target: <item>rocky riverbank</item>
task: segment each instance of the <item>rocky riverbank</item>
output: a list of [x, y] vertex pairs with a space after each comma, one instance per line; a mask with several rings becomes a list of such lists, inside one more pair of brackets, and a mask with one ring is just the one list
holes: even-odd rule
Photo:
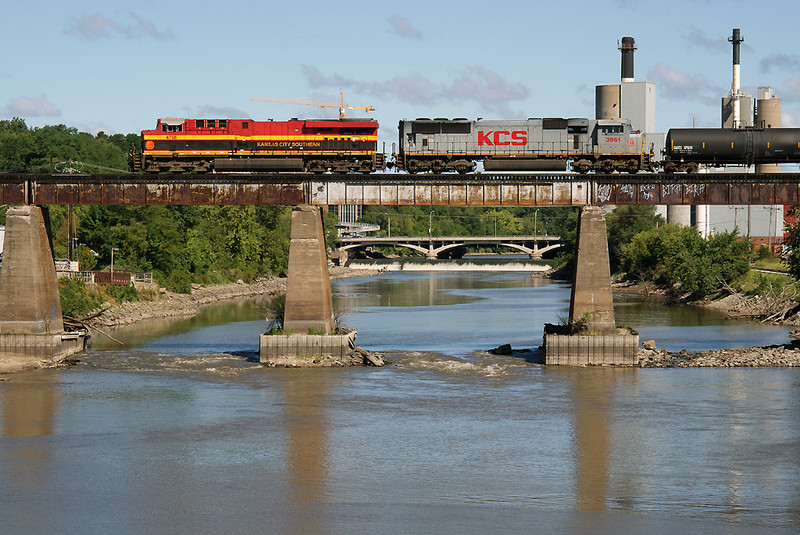
[[654, 349], [640, 349], [638, 355], [640, 368], [695, 367], [712, 367], [719, 368], [742, 367], [800, 367], [800, 350], [795, 343], [777, 346], [755, 347], [740, 349], [726, 349], [691, 352], [684, 350], [677, 353]]

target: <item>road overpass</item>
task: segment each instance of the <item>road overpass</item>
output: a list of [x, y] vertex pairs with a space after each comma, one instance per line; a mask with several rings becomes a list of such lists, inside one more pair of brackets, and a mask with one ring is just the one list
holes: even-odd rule
[[277, 173], [231, 174], [129, 174], [45, 175], [0, 173], [0, 204], [145, 205], [304, 205], [529, 206], [646, 205], [735, 205], [794, 204], [800, 202], [800, 173], [765, 174], [761, 173], [669, 174], [660, 173], [575, 175], [571, 174], [428, 174], [414, 175], [395, 173], [364, 175]]

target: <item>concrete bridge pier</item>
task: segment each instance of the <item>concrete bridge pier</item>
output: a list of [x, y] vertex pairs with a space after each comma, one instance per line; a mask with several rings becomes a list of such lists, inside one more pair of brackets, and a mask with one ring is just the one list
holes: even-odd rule
[[295, 206], [292, 212], [287, 288], [284, 317], [284, 330], [289, 334], [261, 334], [259, 340], [259, 361], [268, 366], [286, 366], [295, 367], [353, 365], [356, 331], [336, 334], [329, 275], [321, 213], [319, 207], [305, 206]]
[[637, 363], [638, 334], [631, 334], [629, 330], [617, 328], [615, 322], [605, 219], [603, 207], [585, 206], [581, 210], [578, 226], [576, 257], [570, 306], [569, 326], [545, 326], [544, 342], [545, 364], [552, 364], [586, 366], [591, 365], [632, 365]]
[[322, 330], [326, 333], [331, 333], [334, 328], [333, 308], [323, 228], [320, 208], [309, 206], [295, 206], [292, 212], [290, 249], [289, 251], [287, 289], [284, 320], [284, 329], [294, 333], [306, 333], [311, 328]]
[[569, 321], [571, 325], [585, 324], [589, 332], [611, 334], [616, 332], [611, 285], [610, 267], [605, 219], [605, 213], [602, 207], [586, 206], [581, 209], [578, 227], [576, 249], [576, 259], [570, 304]]
[[64, 332], [58, 285], [48, 231], [46, 214], [41, 207], [28, 205], [11, 207], [7, 210], [2, 271], [0, 278], [0, 358], [59, 359], [84, 349], [85, 335]]

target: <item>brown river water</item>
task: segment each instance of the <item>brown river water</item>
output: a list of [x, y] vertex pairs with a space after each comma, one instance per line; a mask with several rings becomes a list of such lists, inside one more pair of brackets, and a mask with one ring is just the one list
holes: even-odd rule
[[[257, 336], [264, 326], [261, 303], [250, 301], [214, 306], [192, 320], [143, 323], [114, 333], [125, 345], [98, 339], [73, 367], [0, 376], [0, 531], [5, 534], [86, 533], [267, 533], [285, 534], [392, 533], [800, 533], [800, 369], [561, 369], [534, 364], [543, 322], [557, 322], [568, 309], [569, 287], [519, 274], [461, 273], [393, 273], [374, 278], [346, 279], [333, 283], [344, 323], [359, 330], [357, 344], [384, 354], [392, 363], [384, 368], [316, 369], [268, 369], [257, 363]], [[635, 296], [617, 296], [618, 318], [670, 350], [785, 343], [788, 329], [733, 322], [709, 311], [664, 307]], [[496, 357], [483, 351], [503, 343], [535, 350]]]

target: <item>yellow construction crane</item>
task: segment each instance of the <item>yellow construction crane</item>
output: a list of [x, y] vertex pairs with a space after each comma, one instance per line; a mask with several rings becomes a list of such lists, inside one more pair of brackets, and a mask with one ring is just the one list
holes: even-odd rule
[[330, 107], [339, 109], [339, 118], [345, 118], [345, 109], [358, 110], [369, 112], [375, 111], [375, 108], [371, 106], [364, 107], [350, 106], [345, 105], [344, 102], [343, 91], [340, 91], [340, 104], [330, 103], [312, 102], [307, 100], [297, 99], [279, 99], [271, 98], [253, 97], [251, 101], [257, 101], [274, 103], [291, 104], [303, 105], [321, 107]]

